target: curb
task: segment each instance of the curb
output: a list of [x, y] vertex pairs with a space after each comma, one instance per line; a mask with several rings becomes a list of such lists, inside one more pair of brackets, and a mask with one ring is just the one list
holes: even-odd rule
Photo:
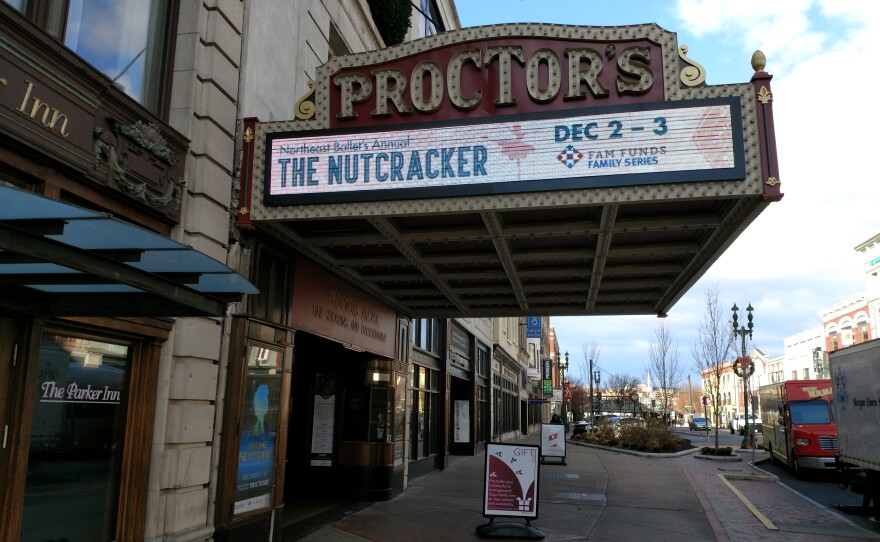
[[589, 443], [569, 440], [568, 442], [575, 445], [587, 447], [641, 457], [647, 457], [661, 459], [669, 459], [681, 457], [698, 452], [699, 448], [688, 449], [677, 452], [663, 453], [656, 453], [644, 452]]
[[727, 462], [741, 462], [743, 458], [733, 455], [729, 456], [707, 455], [701, 454], [697, 454], [693, 457], [700, 459], [712, 461]]

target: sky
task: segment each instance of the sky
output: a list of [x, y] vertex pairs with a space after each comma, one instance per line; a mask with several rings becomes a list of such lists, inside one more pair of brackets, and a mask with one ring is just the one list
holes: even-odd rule
[[[721, 308], [753, 306], [754, 324], [752, 346], [772, 358], [784, 355], [784, 339], [822, 324], [820, 312], [841, 301], [865, 293], [864, 256], [853, 249], [880, 232], [880, 184], [876, 165], [880, 160], [880, 138], [871, 132], [880, 126], [880, 111], [875, 96], [880, 93], [871, 73], [880, 29], [880, 3], [860, 0], [732, 0], [704, 0], [595, 2], [584, 0], [455, 0], [462, 27], [525, 22], [602, 26], [654, 23], [677, 34], [679, 46], [688, 45], [688, 56], [706, 68], [708, 85], [748, 82], [753, 74], [749, 59], [757, 48], [765, 53], [771, 81], [782, 200], [768, 206], [695, 285], [672, 307], [664, 321], [678, 351], [679, 362], [696, 387], [700, 380], [692, 355], [707, 290], [716, 287]], [[604, 380], [610, 375], [630, 375], [644, 381], [659, 319], [654, 316], [550, 317], [562, 352], [569, 352], [572, 376], [586, 378], [585, 347], [594, 343], [600, 354], [593, 359]]]

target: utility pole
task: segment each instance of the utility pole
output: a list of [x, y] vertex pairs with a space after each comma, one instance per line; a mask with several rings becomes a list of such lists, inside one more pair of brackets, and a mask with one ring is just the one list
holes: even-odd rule
[[693, 414], [693, 400], [691, 382], [691, 376], [689, 373], [688, 377], [689, 397], [690, 398], [688, 398], [690, 414]]

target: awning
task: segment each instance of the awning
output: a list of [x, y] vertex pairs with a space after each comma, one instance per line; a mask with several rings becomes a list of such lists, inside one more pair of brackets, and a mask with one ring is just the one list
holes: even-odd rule
[[42, 316], [219, 316], [225, 314], [227, 303], [240, 300], [244, 294], [255, 294], [259, 291], [243, 277], [218, 261], [194, 249], [156, 233], [110, 216], [0, 184], [0, 306]]

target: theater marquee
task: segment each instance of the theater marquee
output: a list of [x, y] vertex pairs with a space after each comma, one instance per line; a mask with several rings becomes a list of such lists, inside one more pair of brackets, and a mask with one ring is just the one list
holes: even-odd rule
[[244, 118], [240, 198], [235, 221], [243, 228], [262, 229], [403, 316], [422, 318], [570, 315], [665, 314], [766, 207], [782, 197], [776, 151], [770, 80], [761, 51], [741, 63], [747, 82], [711, 86], [705, 71], [673, 33], [654, 24], [602, 27], [522, 23], [463, 28], [378, 50], [331, 57], [320, 67], [296, 66], [314, 75], [306, 90], [302, 80], [291, 98], [295, 119], [266, 121]]
[[263, 205], [278, 207], [315, 204], [509, 194], [696, 182], [740, 181], [746, 178], [743, 96], [738, 92], [695, 92], [690, 98], [683, 89], [704, 87], [705, 71], [686, 56], [687, 47], [675, 48], [674, 36], [653, 25], [613, 28], [507, 25], [474, 34], [488, 36], [482, 40], [468, 40], [469, 30], [399, 46], [384, 55], [373, 53], [333, 58], [319, 70], [314, 94], [297, 105], [305, 121], [260, 124], [255, 159]]

